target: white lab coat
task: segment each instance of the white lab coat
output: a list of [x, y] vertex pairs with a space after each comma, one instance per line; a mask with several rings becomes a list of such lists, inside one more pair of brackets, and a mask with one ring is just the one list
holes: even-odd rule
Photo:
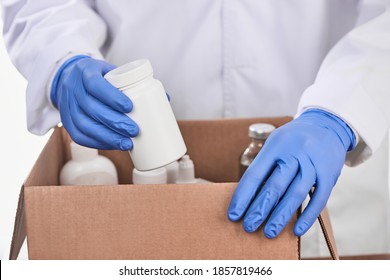
[[[3, 5], [4, 34], [10, 56], [17, 68], [28, 79], [27, 98], [28, 129], [35, 134], [43, 134], [60, 121], [59, 113], [50, 103], [49, 94], [51, 81], [55, 72], [63, 61], [76, 54], [88, 54], [118, 65], [141, 58], [148, 58], [154, 67], [155, 77], [160, 79], [171, 96], [171, 104], [178, 119], [199, 119], [295, 115], [310, 107], [322, 108], [336, 114], [346, 121], [355, 132], [359, 140], [357, 148], [348, 154], [347, 164], [355, 165], [366, 160], [381, 146], [389, 128], [390, 112], [390, 1], [320, 0], [259, 1], [251, 0], [176, 0], [80, 1], [76, 0], [18, 1], [4, 0]], [[388, 220], [383, 213], [371, 211], [365, 219], [376, 220], [375, 235], [360, 216], [358, 223], [364, 238], [374, 237], [372, 243], [389, 244]], [[350, 209], [357, 206], [346, 203], [358, 192], [352, 188], [338, 204]], [[339, 244], [341, 253], [373, 253], [369, 246], [361, 252], [345, 249]], [[340, 221], [336, 212], [334, 227], [343, 227], [347, 218]], [[385, 193], [384, 207], [388, 210], [388, 198]], [[377, 204], [365, 196], [367, 203]], [[375, 185], [359, 187], [375, 189]], [[386, 246], [382, 246], [383, 252], [390, 250]], [[319, 251], [308, 249], [308, 254]]]

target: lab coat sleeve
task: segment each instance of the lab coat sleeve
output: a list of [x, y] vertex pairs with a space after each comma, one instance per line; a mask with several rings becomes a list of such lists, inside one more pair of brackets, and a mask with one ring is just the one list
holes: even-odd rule
[[343, 37], [330, 51], [323, 62], [313, 85], [306, 89], [299, 103], [298, 114], [310, 107], [321, 108], [339, 116], [359, 135], [359, 140], [355, 149], [347, 154], [346, 164], [351, 166], [359, 164], [371, 156], [379, 147], [389, 129], [390, 115], [390, 8], [389, 1], [362, 1], [360, 8], [360, 16], [357, 21], [356, 27]]
[[26, 92], [27, 124], [29, 131], [38, 135], [42, 135], [60, 122], [59, 112], [51, 103], [49, 93], [53, 76], [63, 61], [76, 54], [86, 54], [96, 58], [103, 58], [99, 50], [106, 38], [106, 26], [104, 22], [93, 10], [93, 1], [69, 0], [23, 1], [6, 0], [2, 2], [3, 28], [4, 38], [11, 60], [19, 71], [28, 81]]

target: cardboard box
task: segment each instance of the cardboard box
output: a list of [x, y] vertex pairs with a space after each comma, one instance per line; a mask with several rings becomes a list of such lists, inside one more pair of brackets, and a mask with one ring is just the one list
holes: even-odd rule
[[250, 119], [238, 119], [207, 121], [185, 121], [179, 122], [190, 156], [194, 162], [197, 176], [215, 182], [211, 184], [177, 185], [131, 185], [132, 163], [128, 152], [114, 151], [100, 151], [100, 153], [110, 158], [117, 167], [120, 185], [110, 186], [58, 186], [58, 178], [61, 168], [70, 157], [69, 145], [70, 138], [63, 128], [56, 128], [22, 187], [15, 225], [14, 237], [12, 242], [10, 258], [16, 258], [25, 236], [27, 236], [29, 259], [221, 259], [299, 259], [299, 239], [294, 235], [292, 229], [295, 218], [277, 238], [271, 240], [264, 237], [262, 230], [249, 234], [244, 231], [241, 224], [227, 221], [227, 208], [239, 177], [239, 157], [249, 142], [247, 134], [248, 126], [255, 122], [266, 122], [279, 126], [289, 121], [288, 117], [280, 118]]

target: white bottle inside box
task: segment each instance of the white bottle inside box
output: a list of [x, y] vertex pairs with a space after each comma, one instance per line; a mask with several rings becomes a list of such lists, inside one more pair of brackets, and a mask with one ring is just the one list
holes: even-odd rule
[[211, 182], [202, 178], [195, 178], [195, 170], [193, 161], [190, 159], [189, 155], [184, 155], [179, 161], [179, 165], [178, 176], [176, 182], [178, 184], [194, 184], [205, 183], [209, 183]]
[[132, 175], [133, 184], [166, 184], [167, 182], [167, 172], [165, 167], [155, 169], [146, 171], [142, 171], [138, 170], [134, 167]]
[[106, 157], [99, 155], [97, 150], [79, 145], [74, 142], [70, 142], [71, 159], [62, 167], [60, 174], [60, 185], [114, 185], [118, 184], [118, 180], [117, 171], [113, 162]]
[[177, 180], [179, 171], [179, 164], [177, 160], [165, 166], [167, 173], [167, 183], [170, 184], [175, 184]]

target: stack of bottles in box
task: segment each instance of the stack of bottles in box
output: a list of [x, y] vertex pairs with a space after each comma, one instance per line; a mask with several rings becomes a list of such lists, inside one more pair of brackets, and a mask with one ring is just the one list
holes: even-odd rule
[[[97, 150], [89, 148], [79, 145], [74, 142], [70, 142], [71, 160], [66, 163], [62, 169], [60, 175], [60, 185], [114, 185], [118, 184], [118, 178], [116, 169], [113, 163], [107, 158], [98, 154]], [[186, 154], [178, 160], [162, 167], [146, 171], [140, 171], [134, 168], [132, 172], [133, 184], [181, 184], [204, 183], [211, 182], [205, 179], [195, 177], [195, 169], [194, 164], [190, 157]], [[276, 129], [273, 125], [264, 123], [257, 123], [249, 126], [248, 135], [251, 140], [248, 146], [241, 155], [239, 160], [240, 168], [240, 177], [244, 172], [260, 151], [269, 135]]]

